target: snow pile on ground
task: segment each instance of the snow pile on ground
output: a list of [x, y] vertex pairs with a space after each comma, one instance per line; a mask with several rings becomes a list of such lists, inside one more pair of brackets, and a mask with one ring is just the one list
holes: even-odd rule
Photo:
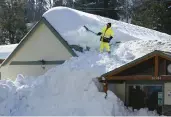
[[0, 48], [0, 59], [4, 59], [7, 58], [16, 47], [18, 44], [12, 44], [8, 45], [1, 45]]
[[86, 31], [83, 26], [85, 25], [86, 26], [96, 32], [102, 31], [101, 30], [101, 29], [107, 22], [111, 22], [112, 23], [112, 27], [115, 33], [114, 39], [113, 39], [111, 43], [113, 43], [117, 41], [125, 41], [138, 39], [147, 40], [157, 40], [170, 39], [171, 37], [171, 36], [164, 33], [159, 32], [142, 27], [133, 25], [103, 17], [96, 15], [91, 14], [80, 11], [65, 7], [55, 7], [43, 14], [43, 17], [57, 30], [70, 45], [74, 44], [77, 45], [84, 47], [88, 46], [92, 49], [97, 49], [99, 46], [99, 36], [94, 35], [93, 33], [87, 32]]
[[[94, 52], [88, 52], [77, 58], [73, 58], [62, 65], [56, 67], [50, 70], [44, 75], [37, 77], [29, 77], [25, 78], [20, 74], [15, 82], [7, 81], [0, 81], [0, 93], [1, 91], [0, 100], [0, 115], [18, 115], [22, 116], [27, 115], [27, 116], [46, 115], [63, 115], [67, 116], [68, 115], [86, 116], [94, 115], [98, 116], [119, 115], [155, 115], [155, 112], [149, 112], [145, 109], [138, 111], [133, 113], [130, 109], [126, 109], [123, 104], [113, 93], [109, 91], [107, 100], [103, 97], [106, 95], [102, 92], [99, 92], [96, 86], [93, 81], [96, 77], [101, 75], [106, 72], [107, 55], [99, 55]], [[86, 59], [90, 57], [92, 59]]]

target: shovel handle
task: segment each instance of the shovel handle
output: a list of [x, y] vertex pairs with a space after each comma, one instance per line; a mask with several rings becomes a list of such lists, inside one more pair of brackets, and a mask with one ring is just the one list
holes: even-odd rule
[[85, 26], [83, 27], [88, 31], [93, 33], [97, 35], [98, 34], [94, 32], [89, 29]]
[[88, 32], [89, 30], [85, 25], [84, 27]]

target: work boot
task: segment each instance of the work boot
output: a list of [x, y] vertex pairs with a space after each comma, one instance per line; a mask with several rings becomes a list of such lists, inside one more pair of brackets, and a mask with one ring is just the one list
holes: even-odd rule
[[105, 99], [107, 98], [107, 94], [106, 92]]

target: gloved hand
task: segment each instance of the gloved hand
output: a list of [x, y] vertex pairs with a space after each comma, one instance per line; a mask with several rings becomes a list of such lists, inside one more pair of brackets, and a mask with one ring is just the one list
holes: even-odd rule
[[111, 36], [110, 35], [109, 42], [110, 42], [113, 37]]
[[102, 34], [103, 33], [99, 32], [97, 34], [98, 36]]

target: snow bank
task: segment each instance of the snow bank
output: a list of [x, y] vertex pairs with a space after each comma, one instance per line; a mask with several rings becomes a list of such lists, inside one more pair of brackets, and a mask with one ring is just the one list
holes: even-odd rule
[[[56, 67], [50, 70], [45, 74], [36, 78], [34, 77], [28, 77], [24, 78], [22, 75], [18, 75], [18, 76], [15, 82], [9, 81], [0, 81], [0, 93], [1, 91], [0, 100], [0, 115], [5, 115], [12, 116], [16, 115], [21, 116], [27, 115], [28, 116], [41, 116], [45, 115], [47, 116], [52, 115], [50, 116], [57, 115], [66, 115], [64, 116], [72, 115], [83, 116], [81, 115], [88, 116], [94, 115], [98, 116], [121, 115], [155, 115], [155, 113], [146, 111], [148, 110], [143, 109], [139, 111], [133, 113], [130, 109], [126, 109], [123, 104], [112, 92], [108, 91], [108, 98], [106, 99], [104, 98], [105, 94], [103, 92], [99, 92], [96, 86], [93, 81], [93, 79], [102, 74], [106, 72], [106, 64], [108, 65], [110, 64], [108, 60], [110, 60], [107, 55], [103, 54], [104, 55], [99, 55], [95, 52], [88, 52], [77, 58], [73, 58], [62, 65]], [[86, 59], [90, 57], [92, 59]]]
[[91, 33], [86, 31], [83, 27], [85, 25], [91, 29], [96, 32], [99, 32], [104, 25], [108, 22], [112, 22], [112, 27], [115, 32], [114, 40], [110, 43], [113, 43], [117, 41], [125, 41], [138, 39], [147, 40], [158, 40], [167, 39], [171, 38], [171, 36], [166, 34], [162, 33], [152, 30], [138, 26], [137, 26], [119, 21], [114, 20], [96, 15], [91, 14], [83, 12], [69, 8], [65, 7], [54, 7], [43, 14], [43, 16], [63, 37], [68, 43], [72, 45], [72, 44], [79, 45], [83, 47], [89, 46], [92, 49], [97, 49], [99, 46], [99, 37]]

